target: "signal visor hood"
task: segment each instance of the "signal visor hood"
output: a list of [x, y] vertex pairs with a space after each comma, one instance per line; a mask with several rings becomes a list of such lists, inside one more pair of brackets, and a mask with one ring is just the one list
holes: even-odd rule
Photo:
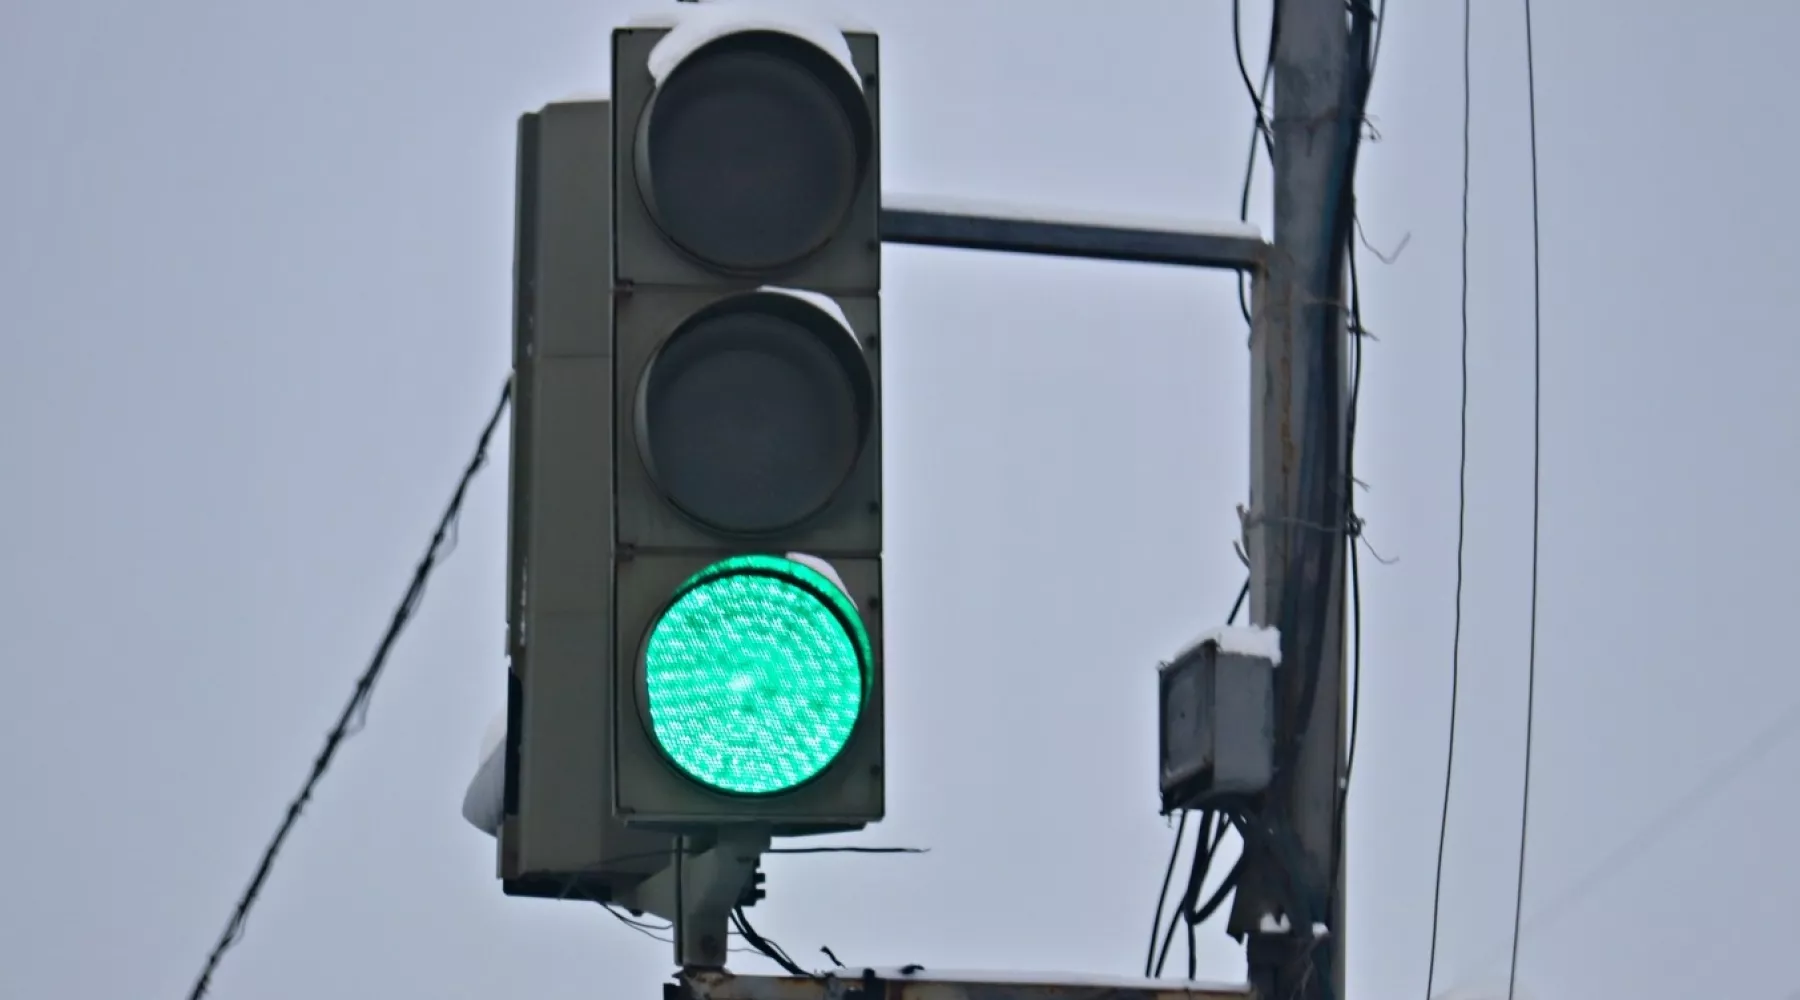
[[488, 835], [497, 837], [503, 817], [506, 717], [503, 711], [490, 726], [485, 737], [480, 761], [466, 791], [462, 807], [462, 815], [469, 823]]
[[659, 88], [683, 61], [713, 42], [732, 35], [750, 32], [774, 32], [789, 35], [809, 44], [831, 56], [841, 66], [859, 89], [863, 86], [843, 31], [861, 28], [810, 4], [771, 2], [767, 0], [715, 0], [711, 2], [681, 4], [680, 12], [662, 12], [633, 19], [632, 27], [666, 27], [672, 30], [654, 47], [648, 58], [648, 69]]

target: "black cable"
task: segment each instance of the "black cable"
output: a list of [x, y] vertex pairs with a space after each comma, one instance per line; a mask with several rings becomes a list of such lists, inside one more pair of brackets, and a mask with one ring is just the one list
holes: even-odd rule
[[658, 926], [635, 918], [620, 910], [612, 904], [602, 904], [604, 910], [620, 922], [663, 943], [672, 943], [671, 939], [658, 936], [673, 931], [673, 923]]
[[[1350, 723], [1344, 770], [1334, 814], [1335, 839], [1328, 891], [1327, 913], [1335, 912], [1336, 895], [1343, 859], [1347, 850], [1345, 820], [1359, 734], [1361, 685], [1363, 665], [1362, 650], [1363, 627], [1359, 548], [1354, 537], [1349, 548], [1352, 641]], [[1351, 387], [1346, 419], [1346, 442], [1345, 489], [1349, 502], [1348, 517], [1361, 529], [1354, 502], [1357, 483], [1354, 463], [1362, 377], [1365, 330], [1363, 324], [1356, 248], [1351, 246], [1348, 256], [1351, 295], [1352, 355]]]
[[[1347, 480], [1335, 474], [1337, 448], [1324, 446], [1339, 406], [1337, 315], [1321, 309], [1321, 330], [1312, 343], [1317, 356], [1307, 362], [1312, 384], [1318, 387], [1320, 397], [1309, 409], [1300, 452], [1305, 457], [1296, 498], [1296, 520], [1315, 529], [1294, 531], [1280, 620], [1287, 628], [1304, 619], [1312, 628], [1305, 634], [1296, 629], [1292, 642], [1296, 663], [1318, 665], [1330, 616], [1331, 587], [1306, 586], [1306, 581], [1326, 579], [1335, 559], [1343, 554], [1339, 547], [1349, 530], [1350, 506], [1347, 495], [1340, 504], [1332, 504], [1334, 490], [1347, 487]], [[1354, 7], [1349, 45], [1358, 56], [1345, 80], [1345, 98], [1350, 111], [1338, 122], [1338, 187], [1331, 198], [1326, 225], [1333, 235], [1314, 287], [1331, 288], [1344, 263], [1354, 234], [1354, 180], [1370, 77], [1373, 12], [1365, 6]], [[1285, 785], [1292, 780], [1323, 670], [1304, 670], [1300, 695], [1277, 758], [1270, 800], [1278, 804], [1285, 798]], [[1316, 897], [1296, 899], [1291, 913], [1309, 924], [1330, 918], [1325, 903]], [[1301, 591], [1310, 590], [1311, 614], [1301, 616]], [[1292, 836], [1284, 820], [1273, 827], [1277, 840]], [[1329, 962], [1329, 942], [1314, 950], [1320, 961]]]
[[[602, 904], [608, 913], [625, 925], [656, 942], [664, 944], [674, 944], [673, 938], [662, 936], [673, 931], [673, 924], [656, 925], [632, 917], [612, 904]], [[751, 948], [733, 946], [726, 949], [731, 954], [760, 953]], [[742, 935], [734, 930], [730, 933]]]
[[[1234, 865], [1232, 870], [1215, 890], [1207, 902], [1194, 911], [1190, 924], [1196, 926], [1212, 916], [1223, 904], [1236, 885], [1243, 869], [1243, 860], [1241, 856]], [[1194, 971], [1190, 966], [1190, 980]]]
[[[1189, 874], [1176, 911], [1172, 914], [1162, 938], [1160, 951], [1152, 974], [1159, 978], [1163, 973], [1177, 929], [1199, 892], [1207, 870], [1210, 866], [1211, 855], [1216, 846], [1214, 828], [1216, 813], [1211, 810], [1202, 810], [1199, 830], [1197, 834], [1195, 859], [1189, 870]], [[1216, 835], [1223, 836], [1222, 826]]]
[[[1266, 145], [1272, 163], [1274, 157], [1272, 140], [1266, 114], [1267, 93], [1271, 85], [1280, 20], [1277, 1], [1267, 54], [1259, 88], [1249, 87], [1247, 68], [1243, 74], [1256, 117], [1251, 131], [1245, 171], [1240, 193], [1239, 222], [1247, 222], [1256, 164], [1259, 153]], [[1238, 276], [1238, 295], [1240, 310], [1247, 325], [1253, 323], [1248, 295], [1249, 276], [1241, 273]], [[1240, 69], [1244, 69], [1240, 37], [1235, 29], [1238, 22], [1240, 0], [1234, 0], [1234, 43], [1237, 53]]]
[[[1280, 621], [1290, 627], [1304, 620], [1311, 628], [1294, 636], [1297, 663], [1308, 666], [1282, 754], [1277, 761], [1271, 801], [1282, 803], [1304, 743], [1323, 669], [1320, 661], [1331, 613], [1331, 587], [1312, 585], [1310, 613], [1302, 617], [1300, 599], [1307, 582], [1331, 579], [1353, 526], [1348, 477], [1337, 466], [1339, 453], [1329, 437], [1341, 400], [1339, 316], [1321, 309], [1321, 328], [1313, 343], [1316, 357], [1308, 360], [1312, 384], [1320, 388], [1301, 439], [1304, 462], [1295, 504], [1298, 521], [1329, 529], [1294, 532]], [[1353, 5], [1349, 43], [1355, 57], [1344, 82], [1344, 116], [1338, 122], [1337, 184], [1325, 222], [1331, 238], [1312, 287], [1330, 291], [1345, 267], [1354, 235], [1354, 192], [1357, 163], [1373, 69], [1373, 11], [1365, 4]], [[1286, 818], [1276, 813], [1271, 829], [1273, 845], [1291, 855], [1285, 866], [1292, 900], [1289, 926], [1309, 929], [1323, 921], [1329, 929], [1335, 885], [1327, 887], [1322, 899], [1303, 879], [1296, 836]], [[1322, 996], [1333, 997], [1332, 967], [1336, 945], [1328, 934], [1316, 936], [1299, 961], [1311, 960]], [[1341, 831], [1333, 830], [1329, 866], [1336, 867]]]
[[[1227, 831], [1235, 825], [1230, 819], [1213, 810], [1203, 810], [1202, 823], [1196, 842], [1196, 851], [1179, 907], [1171, 916], [1164, 933], [1160, 953], [1151, 975], [1159, 977], [1163, 974], [1176, 931], [1182, 922], [1188, 922], [1191, 931], [1195, 918], [1196, 906], [1212, 861]], [[1216, 830], [1212, 825], [1215, 820], [1219, 821]]]
[[1513, 1000], [1516, 986], [1528, 840], [1537, 657], [1541, 507], [1542, 379], [1542, 320], [1540, 210], [1534, 44], [1530, 0], [1523, 0], [1528, 91], [1532, 206], [1533, 335], [1533, 419], [1532, 524], [1529, 640], [1522, 796], [1512, 949], [1508, 985], [1508, 1000]]
[[1168, 947], [1175, 937], [1175, 928], [1184, 923], [1188, 924], [1188, 948], [1193, 949], [1193, 905], [1199, 901], [1202, 888], [1206, 887], [1206, 876], [1213, 868], [1213, 856], [1217, 856], [1230, 824], [1209, 808], [1201, 817], [1201, 832], [1193, 844], [1193, 862], [1188, 869], [1188, 886], [1181, 896], [1181, 903], [1168, 922], [1168, 935], [1163, 936], [1163, 952], [1156, 960], [1156, 975], [1162, 975], [1168, 958]]
[[319, 753], [298, 795], [292, 800], [279, 827], [264, 852], [253, 877], [239, 899], [228, 925], [209, 955], [190, 992], [190, 1000], [198, 1000], [205, 995], [222, 957], [242, 936], [249, 911], [260, 894], [280, 850], [329, 765], [365, 709], [394, 644], [415, 611], [430, 574], [440, 559], [447, 535], [458, 518], [471, 481], [485, 463], [490, 441], [511, 399], [512, 383], [508, 378], [495, 408], [478, 439], [474, 454], [465, 469], [423, 556], [416, 568], [408, 588], [374, 654]]
[[[1345, 849], [1343, 824], [1359, 734], [1362, 661], [1362, 612], [1359, 550], [1353, 536], [1349, 551], [1353, 638], [1350, 727], [1344, 772], [1334, 811], [1334, 840], [1325, 911], [1334, 913], [1339, 874]], [[1360, 532], [1361, 523], [1354, 504], [1356, 481], [1354, 462], [1362, 374], [1364, 326], [1361, 309], [1360, 283], [1355, 245], [1346, 241], [1346, 256], [1349, 269], [1352, 366], [1350, 397], [1346, 408], [1344, 490], [1346, 519], [1353, 532]], [[1374, 36], [1368, 47], [1366, 67], [1361, 83], [1361, 105], [1365, 108], [1375, 73], [1382, 33], [1386, 22], [1386, 0], [1381, 1], [1375, 13]], [[1356, 214], [1353, 186], [1350, 218], [1354, 222]]]
[[[1260, 134], [1266, 151], [1272, 162], [1274, 155], [1272, 139], [1267, 123], [1264, 96], [1252, 82], [1244, 52], [1241, 25], [1241, 14], [1242, 0], [1232, 0], [1232, 31], [1236, 64], [1247, 93], [1253, 105], [1255, 118], [1252, 142]], [[1273, 44], [1272, 40], [1270, 57], [1265, 66], [1265, 79], [1273, 66]], [[1278, 17], [1273, 23], [1279, 24]]]
[[[1342, 267], [1340, 253], [1348, 253], [1348, 240], [1353, 230], [1353, 192], [1357, 146], [1361, 138], [1367, 97], [1373, 74], [1375, 50], [1371, 19], [1385, 21], [1385, 1], [1379, 14], [1360, 6], [1353, 8], [1352, 46], [1360, 52], [1361, 60], [1346, 82], [1355, 115], [1339, 127], [1341, 184], [1338, 203], [1327, 222], [1335, 237], [1324, 263], [1323, 281], [1328, 281]], [[1337, 371], [1333, 346], [1335, 317], [1327, 317], [1326, 329], [1318, 340], [1320, 357], [1316, 369], [1324, 399], [1318, 400], [1304, 433], [1307, 443], [1301, 448], [1309, 463], [1303, 467], [1296, 505], [1296, 520], [1320, 523], [1335, 520], [1338, 514], [1353, 524], [1354, 514], [1350, 495], [1352, 477], [1346, 461], [1343, 504], [1330, 504], [1330, 486], [1323, 490], [1324, 495], [1315, 498], [1312, 491], [1322, 485], [1313, 477], [1322, 458], [1327, 468], [1333, 463], [1331, 455], [1317, 447], [1339, 402], [1330, 373]], [[1256, 114], [1240, 200], [1240, 219], [1246, 220], [1260, 136], [1264, 149], [1274, 158], [1272, 135], [1266, 122], [1265, 102], [1277, 50], [1280, 21], [1278, 4], [1260, 90], [1252, 85], [1242, 49], [1240, 4], [1234, 1], [1233, 16], [1234, 56]], [[1275, 782], [1267, 799], [1273, 803], [1280, 803], [1283, 783], [1289, 780], [1308, 720], [1319, 677], [1316, 670], [1303, 684], [1298, 712], [1277, 755]], [[1299, 583], [1309, 565], [1323, 570], [1331, 557], [1328, 550], [1309, 559], [1306, 550], [1313, 540], [1293, 545], [1280, 622], [1291, 627], [1299, 618]], [[1330, 893], [1335, 890], [1336, 877], [1334, 873], [1323, 915], [1314, 901], [1299, 897], [1292, 908], [1296, 915], [1304, 914], [1308, 925], [1321, 916], [1329, 919]], [[1277, 817], [1267, 828], [1271, 838], [1291, 856], [1298, 854], [1291, 829]], [[1317, 658], [1308, 654], [1309, 645], [1323, 646], [1323, 634], [1309, 644], [1302, 635], [1290, 640], [1297, 651], [1296, 659], [1304, 664]], [[1247, 323], [1252, 321], [1244, 279], [1239, 280], [1239, 305]], [[1341, 836], [1334, 832], [1332, 868], [1336, 869], [1342, 849]], [[1330, 995], [1328, 947], [1326, 955], [1316, 960], [1323, 962], [1325, 994]], [[1312, 618], [1322, 630], [1329, 608], [1323, 605]], [[1322, 605], [1330, 599], [1327, 592], [1314, 595]], [[1344, 799], [1340, 790], [1336, 809], [1341, 817]], [[1356, 604], [1360, 609], [1359, 574], [1353, 567], [1353, 576], [1358, 576]], [[1298, 883], [1290, 871], [1287, 882]], [[1355, 549], [1349, 553], [1355, 568]], [[1359, 702], [1359, 695], [1353, 695], [1353, 704]], [[1333, 534], [1341, 545], [1343, 537]]]
[[743, 907], [738, 907], [731, 913], [731, 920], [739, 932], [750, 945], [790, 974], [799, 977], [813, 979], [818, 977], [802, 968], [778, 945], [760, 935], [749, 921]]
[[1226, 620], [1227, 625], [1233, 625], [1243, 609], [1249, 594], [1250, 583], [1247, 578], [1240, 589]]
[[1198, 927], [1213, 916], [1223, 905], [1235, 889], [1243, 868], [1242, 855], [1206, 902], [1185, 918], [1187, 924], [1186, 977], [1189, 982], [1194, 981], [1197, 975], [1196, 931]]
[[1460, 680], [1460, 642], [1462, 634], [1467, 500], [1470, 328], [1469, 295], [1472, 87], [1472, 0], [1463, 0], [1462, 71], [1463, 93], [1461, 211], [1461, 347], [1457, 530], [1450, 693], [1450, 714], [1433, 894], [1432, 921], [1426, 990], [1427, 1000], [1433, 995], [1441, 915], [1443, 875], [1454, 768]]
[[[1309, 340], [1316, 357], [1306, 361], [1310, 384], [1316, 386], [1320, 397], [1308, 409], [1301, 450], [1303, 460], [1295, 502], [1295, 526], [1312, 526], [1291, 532], [1293, 539], [1278, 622], [1286, 629], [1303, 620], [1312, 626], [1309, 634], [1296, 634], [1292, 642], [1298, 664], [1317, 664], [1330, 614], [1331, 588], [1305, 585], [1308, 580], [1326, 580], [1335, 552], [1320, 536], [1340, 545], [1349, 526], [1336, 523], [1348, 517], [1348, 503], [1332, 505], [1332, 492], [1340, 484], [1335, 475], [1337, 446], [1325, 447], [1339, 403], [1337, 314], [1322, 308], [1319, 335]], [[1310, 287], [1328, 290], [1335, 286], [1354, 234], [1354, 182], [1370, 77], [1373, 11], [1361, 4], [1354, 7], [1349, 46], [1359, 56], [1344, 80], [1345, 105], [1351, 110], [1338, 121], [1336, 176], [1339, 184], [1328, 199], [1327, 228], [1332, 237]], [[1322, 670], [1303, 670], [1304, 678], [1297, 707], [1276, 763], [1272, 800], [1280, 801], [1302, 746]], [[1300, 603], [1302, 590], [1312, 598], [1311, 613], [1302, 617]]]
[[[1235, 890], [1246, 861], [1241, 850], [1239, 856], [1233, 867], [1205, 903], [1196, 908], [1191, 906], [1183, 916], [1187, 926], [1187, 980], [1193, 982], [1197, 973], [1197, 929], [1219, 909]], [[1243, 820], [1236, 816], [1226, 816], [1206, 862], [1208, 869], [1228, 826], [1238, 829], [1241, 838]]]
[[1379, 56], [1385, 29], [1387, 0], [1379, 0], [1375, 18], [1374, 35], [1370, 57], [1370, 76], [1372, 80]]
[[1153, 917], [1143, 974], [1147, 978], [1152, 976], [1153, 972], [1158, 936], [1162, 928], [1168, 893], [1184, 839], [1189, 815], [1188, 811], [1182, 809], [1177, 825], [1174, 841], [1171, 849]]

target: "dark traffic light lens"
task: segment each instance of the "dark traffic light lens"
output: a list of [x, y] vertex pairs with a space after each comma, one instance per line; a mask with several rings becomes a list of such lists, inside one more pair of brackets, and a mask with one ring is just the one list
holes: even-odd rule
[[655, 93], [642, 120], [637, 150], [640, 188], [659, 226], [673, 242], [705, 263], [730, 271], [753, 274], [772, 272], [798, 261], [823, 246], [840, 227], [865, 174], [872, 129], [865, 102], [844, 68], [810, 44], [776, 33], [748, 33], [710, 44], [683, 61]]
[[854, 607], [829, 578], [791, 559], [745, 555], [715, 564], [686, 582], [651, 630], [644, 647], [641, 691], [654, 738], [666, 757], [686, 775], [718, 791], [749, 795], [780, 793], [806, 782], [832, 764], [850, 740], [862, 708], [872, 649]]
[[667, 339], [646, 370], [637, 401], [638, 440], [647, 468], [663, 494], [690, 517], [715, 530], [740, 535], [764, 534], [795, 526], [827, 505], [856, 465], [869, 432], [874, 406], [872, 376], [854, 338], [835, 319], [796, 297], [775, 293], [754, 293], [731, 299], [698, 314]]

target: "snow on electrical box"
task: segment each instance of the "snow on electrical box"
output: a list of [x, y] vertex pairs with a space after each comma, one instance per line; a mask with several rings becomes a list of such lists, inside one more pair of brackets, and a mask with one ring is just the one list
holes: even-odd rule
[[1277, 667], [1281, 664], [1280, 633], [1277, 628], [1265, 626], [1220, 626], [1205, 631], [1184, 647], [1177, 655], [1177, 660], [1190, 655], [1204, 645], [1210, 643], [1217, 645], [1222, 652], [1266, 660], [1271, 667]]

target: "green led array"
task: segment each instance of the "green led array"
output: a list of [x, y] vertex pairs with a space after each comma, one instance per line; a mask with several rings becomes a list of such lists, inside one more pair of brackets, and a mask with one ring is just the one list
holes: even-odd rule
[[715, 563], [688, 580], [651, 631], [644, 653], [644, 680], [653, 734], [668, 759], [693, 779], [720, 791], [749, 795], [775, 794], [801, 785], [828, 767], [847, 745], [863, 704], [871, 647], [855, 608], [834, 582], [799, 562], [773, 556], [742, 556]]

